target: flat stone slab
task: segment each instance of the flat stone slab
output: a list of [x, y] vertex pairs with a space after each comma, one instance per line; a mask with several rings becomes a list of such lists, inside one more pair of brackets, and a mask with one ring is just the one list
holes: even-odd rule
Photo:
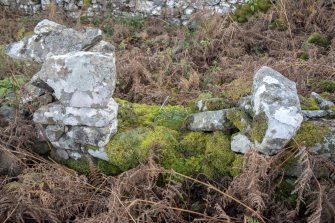
[[111, 98], [107, 107], [103, 109], [88, 108], [66, 107], [58, 102], [46, 105], [39, 108], [34, 114], [33, 120], [37, 123], [51, 125], [67, 125], [71, 126], [82, 125], [93, 127], [104, 127], [111, 124], [117, 118], [118, 104]]
[[185, 128], [192, 131], [223, 131], [227, 130], [231, 127], [231, 123], [228, 122], [226, 118], [227, 109], [222, 109], [224, 110], [211, 111], [196, 113], [189, 116], [186, 120], [184, 124], [184, 128]]

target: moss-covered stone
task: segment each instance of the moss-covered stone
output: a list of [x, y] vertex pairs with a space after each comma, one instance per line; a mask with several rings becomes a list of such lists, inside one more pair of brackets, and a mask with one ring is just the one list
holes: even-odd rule
[[63, 164], [72, 169], [76, 171], [81, 174], [87, 175], [88, 177], [89, 173], [89, 165], [87, 161], [83, 159], [75, 160], [73, 159], [63, 160]]
[[[141, 128], [137, 128], [123, 132], [119, 133], [113, 137], [111, 141], [106, 145], [106, 152], [110, 159], [110, 163], [116, 166], [123, 171], [136, 167], [140, 163], [140, 159], [141, 160], [145, 159], [145, 157], [140, 157], [138, 152], [141, 143], [149, 132], [148, 128], [139, 127]], [[146, 151], [141, 151], [141, 154], [149, 153], [147, 149]]]
[[322, 126], [317, 125], [311, 121], [307, 121], [302, 123], [294, 138], [296, 142], [300, 145], [303, 145], [307, 147], [310, 147], [323, 142], [324, 138], [329, 131], [331, 131], [327, 128]]
[[204, 173], [207, 177], [212, 178], [221, 175], [228, 175], [235, 176], [239, 174], [242, 168], [243, 160], [241, 163], [240, 155], [236, 154], [230, 150], [230, 137], [222, 132], [207, 133], [193, 132], [189, 132], [183, 139], [180, 143], [180, 147], [185, 159], [185, 164], [184, 173], [190, 175], [194, 175], [200, 173]]
[[180, 129], [185, 119], [189, 113], [184, 107], [180, 106], [162, 106], [131, 103], [124, 100], [119, 99], [115, 99], [119, 106], [118, 116], [119, 124], [119, 129], [122, 131], [129, 129], [133, 129], [137, 127], [145, 127], [160, 126], [164, 126], [171, 129], [178, 130]]
[[227, 118], [240, 132], [245, 133], [250, 128], [251, 124], [251, 122], [247, 114], [241, 109], [237, 108], [233, 108], [228, 110], [226, 116]]
[[195, 106], [197, 111], [212, 111], [225, 109], [233, 107], [233, 104], [227, 101], [229, 100], [222, 98], [210, 98], [212, 99], [207, 99], [198, 101]]
[[320, 34], [321, 33], [315, 32], [313, 33], [308, 37], [307, 42], [310, 43], [323, 47], [325, 47], [329, 44], [328, 43], [327, 39]]
[[264, 112], [262, 112], [255, 116], [254, 117], [251, 131], [250, 132], [250, 138], [254, 141], [258, 141], [256, 142], [261, 143], [266, 133], [266, 131], [268, 127], [267, 118]]
[[310, 98], [309, 96], [309, 98], [301, 96], [299, 96], [300, 103], [301, 105], [301, 109], [304, 110], [320, 110], [320, 107], [317, 102], [314, 98]]

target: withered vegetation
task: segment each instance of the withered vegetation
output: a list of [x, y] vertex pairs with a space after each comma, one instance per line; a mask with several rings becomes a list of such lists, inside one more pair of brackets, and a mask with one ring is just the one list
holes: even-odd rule
[[[91, 162], [89, 176], [81, 175], [59, 164], [30, 152], [36, 138], [34, 126], [29, 116], [24, 118], [18, 113], [13, 121], [9, 122], [0, 116], [0, 163], [11, 162], [10, 168], [0, 169], [0, 222], [164, 222], [284, 222], [335, 222], [335, 166], [329, 160], [311, 153], [308, 149], [297, 144], [272, 157], [265, 157], [252, 150], [245, 155], [243, 174], [234, 178], [223, 176], [210, 180], [202, 175], [190, 177], [162, 168], [155, 162], [156, 158], [153, 154], [145, 163], [118, 176], [105, 176]], [[116, 95], [133, 102], [155, 103], [162, 104], [168, 96], [170, 104], [186, 104], [203, 92], [210, 92], [215, 96], [224, 96], [232, 100], [249, 93], [253, 71], [263, 65], [269, 65], [297, 83], [299, 93], [304, 94], [313, 90], [318, 91], [320, 87], [315, 81], [335, 79], [335, 27], [334, 6], [326, 5], [320, 0], [278, 0], [265, 14], [257, 13], [244, 24], [235, 23], [231, 16], [210, 15], [206, 13], [194, 15], [192, 20], [194, 27], [176, 27], [161, 19], [117, 19], [109, 16], [73, 21], [61, 14], [51, 13], [55, 20], [77, 28], [87, 25], [101, 27], [105, 33], [105, 39], [112, 41], [116, 48], [118, 79]], [[0, 33], [0, 45], [21, 39], [28, 34], [44, 15], [26, 16], [0, 7]], [[33, 64], [18, 64], [4, 56], [0, 62], [0, 79], [21, 74], [29, 76], [37, 66]], [[325, 38], [321, 45], [311, 37], [312, 33], [318, 33]], [[287, 171], [292, 162], [294, 171]]]

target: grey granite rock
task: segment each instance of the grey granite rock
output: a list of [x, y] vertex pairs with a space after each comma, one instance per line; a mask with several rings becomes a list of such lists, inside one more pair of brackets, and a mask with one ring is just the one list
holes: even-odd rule
[[232, 125], [227, 121], [226, 116], [227, 110], [225, 109], [223, 110], [211, 111], [196, 113], [189, 116], [186, 120], [184, 126], [187, 129], [193, 131], [226, 131], [230, 129]]
[[231, 145], [231, 149], [232, 151], [244, 154], [245, 153], [250, 149], [254, 147], [253, 143], [248, 139], [248, 137], [240, 133], [237, 133], [232, 136]]
[[117, 116], [118, 106], [116, 102], [111, 98], [110, 101], [106, 108], [99, 109], [86, 107], [88, 108], [66, 107], [58, 102], [46, 105], [39, 108], [34, 114], [34, 122], [42, 124], [55, 125], [67, 125], [71, 126], [82, 125], [93, 127], [103, 127], [109, 125], [114, 122]]
[[97, 52], [88, 52], [81, 51], [77, 52], [73, 52], [61, 55], [57, 55], [48, 57], [39, 72], [35, 74], [33, 80], [41, 80], [53, 89], [55, 97], [65, 106], [74, 107], [81, 107], [102, 108], [107, 106], [114, 91], [116, 78], [115, 65], [115, 58], [109, 55], [105, 55]]
[[40, 63], [44, 62], [48, 56], [53, 55], [58, 55], [65, 54], [70, 52], [77, 51], [87, 50], [93, 46], [97, 43], [102, 39], [102, 31], [98, 29], [87, 28], [80, 31], [75, 30], [45, 19], [38, 23], [34, 30], [35, 35], [28, 37], [26, 37], [22, 40], [18, 42], [9, 44], [6, 48], [6, 53], [13, 58], [17, 59], [28, 60], [33, 60]]
[[321, 109], [328, 109], [333, 106], [335, 105], [334, 103], [321, 97], [320, 95], [314, 92], [312, 92], [311, 95], [311, 97], [315, 99], [319, 105]]
[[264, 66], [258, 70], [254, 78], [252, 95], [253, 111], [255, 116], [262, 114], [265, 114], [266, 120], [265, 120], [267, 127], [265, 134], [261, 142], [255, 141], [255, 146], [258, 151], [268, 155], [273, 155], [279, 152], [291, 139], [295, 135], [297, 130], [298, 130], [303, 119], [301, 112], [300, 104], [296, 88], [296, 84], [285, 77], [278, 72], [268, 67]]

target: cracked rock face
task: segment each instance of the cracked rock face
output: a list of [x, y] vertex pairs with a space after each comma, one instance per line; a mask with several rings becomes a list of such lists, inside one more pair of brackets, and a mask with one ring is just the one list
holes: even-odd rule
[[[76, 31], [48, 20], [42, 20], [34, 29], [35, 35], [28, 37], [17, 43], [10, 44], [7, 48], [7, 54], [13, 58], [43, 62], [41, 70], [35, 74], [27, 87], [33, 88], [33, 95], [25, 101], [31, 101], [40, 98], [44, 95], [50, 95], [51, 100], [44, 103], [35, 111], [33, 119], [36, 124], [42, 127], [43, 133], [56, 149], [55, 153], [62, 159], [73, 158], [77, 159], [86, 153], [107, 160], [108, 156], [104, 152], [104, 147], [117, 130], [117, 119], [118, 105], [112, 98], [115, 87], [116, 76], [114, 47], [109, 43], [101, 40], [101, 30], [88, 28], [81, 31]], [[99, 148], [94, 152], [84, 150], [86, 144]]]
[[296, 87], [296, 84], [285, 77], [278, 72], [268, 67], [265, 66], [258, 70], [254, 78], [252, 95], [253, 111], [255, 116], [259, 114], [265, 114], [267, 127], [265, 134], [261, 142], [256, 141], [255, 146], [258, 151], [268, 155], [273, 155], [279, 152], [289, 141], [296, 133], [299, 128], [303, 118], [301, 114], [301, 109]]

